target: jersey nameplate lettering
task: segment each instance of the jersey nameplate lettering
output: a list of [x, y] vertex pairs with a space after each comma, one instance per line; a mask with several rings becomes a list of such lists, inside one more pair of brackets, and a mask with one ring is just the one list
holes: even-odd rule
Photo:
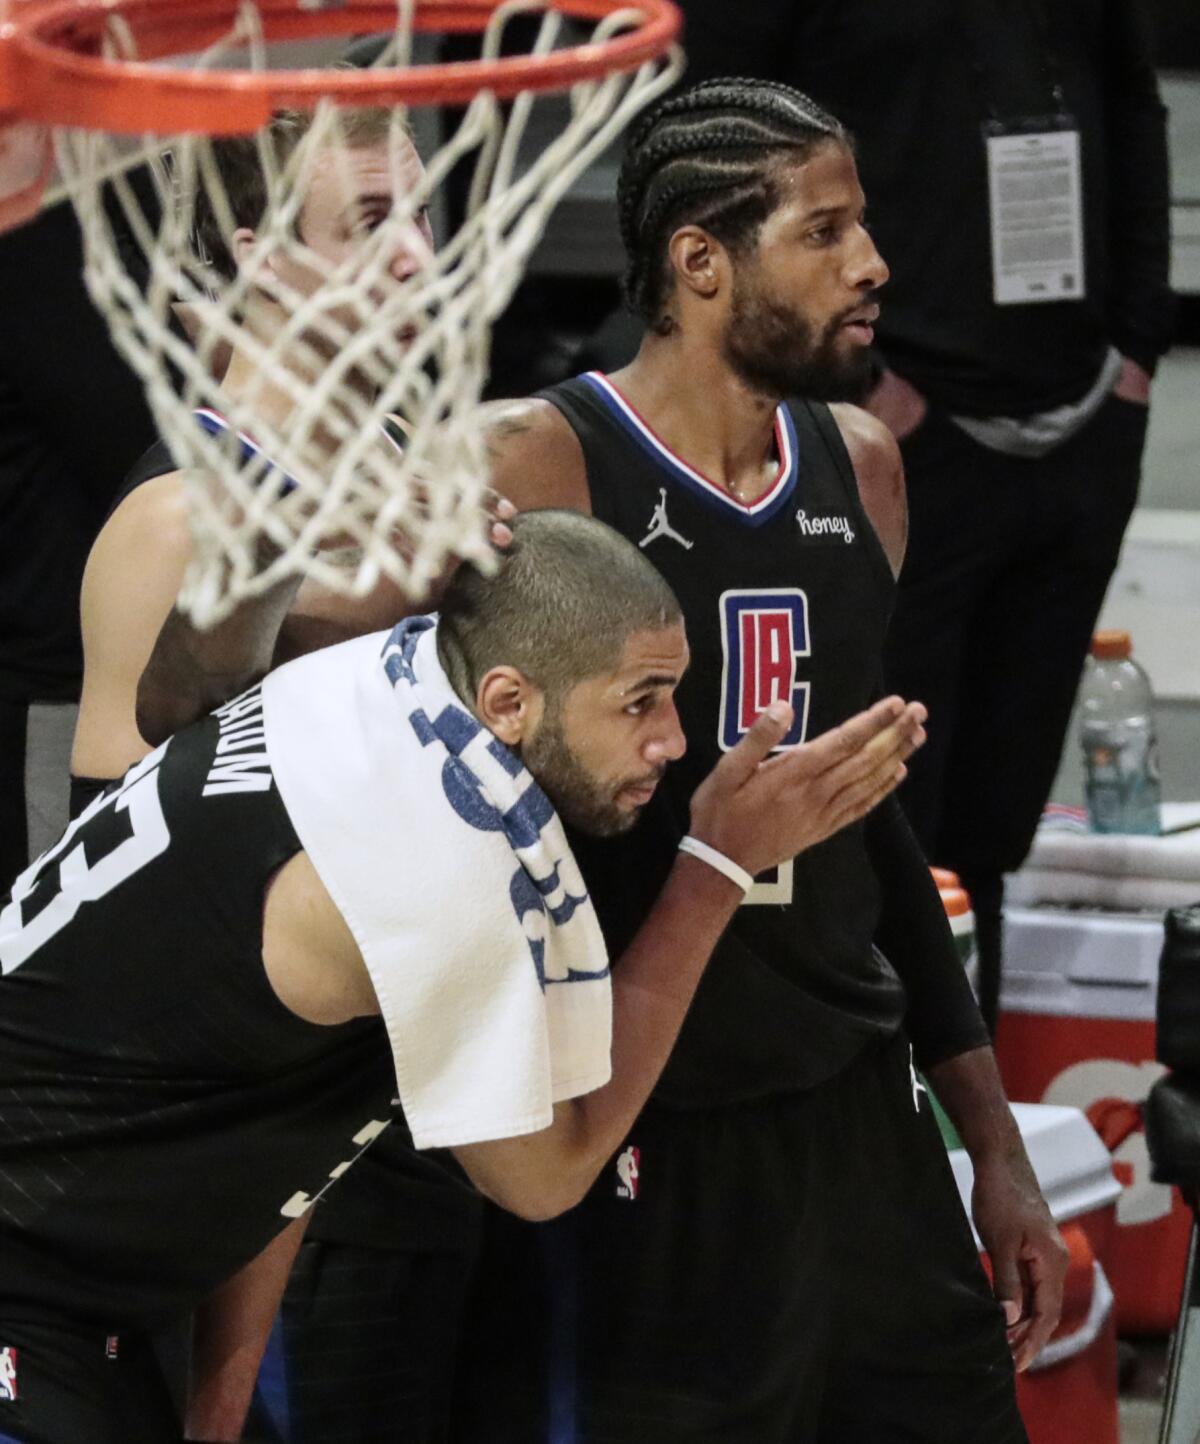
[[725, 752], [735, 747], [761, 713], [776, 699], [791, 703], [795, 714], [793, 723], [778, 748], [792, 747], [804, 741], [807, 731], [810, 683], [797, 680], [797, 661], [811, 654], [807, 596], [800, 588], [724, 591], [719, 600], [723, 663], [719, 744]]
[[207, 776], [202, 793], [203, 797], [240, 793], [270, 791], [273, 780], [265, 739], [261, 682], [215, 711], [220, 733], [213, 764]]

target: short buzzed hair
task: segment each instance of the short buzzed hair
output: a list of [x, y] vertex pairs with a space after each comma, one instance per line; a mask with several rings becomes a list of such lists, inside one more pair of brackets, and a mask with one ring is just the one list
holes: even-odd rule
[[513, 522], [513, 541], [494, 576], [486, 577], [468, 563], [458, 568], [443, 598], [438, 629], [439, 657], [458, 696], [472, 706], [480, 680], [493, 666], [513, 665], [542, 690], [553, 709], [578, 682], [617, 670], [628, 637], [638, 631], [659, 630], [683, 619], [674, 592], [643, 554], [619, 533], [594, 518], [566, 510], [550, 509], [525, 512]]

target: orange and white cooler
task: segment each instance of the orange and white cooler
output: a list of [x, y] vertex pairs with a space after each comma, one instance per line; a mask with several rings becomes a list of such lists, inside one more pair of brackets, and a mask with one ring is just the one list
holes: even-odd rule
[[[1012, 1108], [1038, 1179], [1070, 1254], [1062, 1317], [1056, 1332], [1029, 1369], [1017, 1379], [1018, 1403], [1032, 1444], [1119, 1444], [1116, 1338], [1113, 1297], [1103, 1262], [1115, 1229], [1114, 1211], [1121, 1189], [1114, 1176], [1108, 1151], [1079, 1109], [1046, 1105], [1015, 1104]], [[960, 1148], [949, 1153], [960, 1195], [968, 1212], [973, 1175], [969, 1156]]]
[[963, 889], [958, 875], [946, 869], [931, 867], [931, 872], [947, 917], [956, 948], [973, 991], [977, 994], [979, 981], [975, 918], [967, 892]]
[[1005, 964], [996, 1050], [1007, 1091], [1012, 1100], [1070, 1105], [1083, 1110], [1109, 1148], [1123, 1192], [1116, 1210], [1117, 1230], [1104, 1264], [1115, 1295], [1118, 1330], [1122, 1333], [1166, 1333], [1174, 1326], [1185, 1267], [1191, 1217], [1177, 1190], [1153, 1182], [1140, 1109], [1153, 1083], [1165, 1070], [1155, 1059], [1155, 1007], [1165, 908], [1200, 898], [1200, 834], [1158, 838], [1102, 836], [1042, 827], [1026, 867], [1008, 880], [1005, 916]]

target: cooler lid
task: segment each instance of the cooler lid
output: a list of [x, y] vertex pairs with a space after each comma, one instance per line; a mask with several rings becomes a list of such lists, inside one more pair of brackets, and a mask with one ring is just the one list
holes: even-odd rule
[[1006, 1010], [1065, 1013], [1080, 1016], [1150, 1019], [1154, 1016], [1159, 958], [1163, 940], [1162, 915], [1126, 914], [1044, 906], [1031, 908], [1005, 907], [1004, 938], [1005, 964], [1002, 982], [1002, 1005]]
[[[1110, 1153], [1080, 1109], [1056, 1105], [1015, 1103], [1011, 1107], [1039, 1183], [1055, 1221], [1060, 1224], [1116, 1202], [1122, 1188], [1113, 1173]], [[973, 1173], [970, 1158], [963, 1148], [948, 1153], [962, 1201], [969, 1217]]]

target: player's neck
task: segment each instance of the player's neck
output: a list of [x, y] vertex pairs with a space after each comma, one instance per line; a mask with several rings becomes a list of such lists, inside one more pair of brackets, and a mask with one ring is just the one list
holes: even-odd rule
[[[221, 380], [221, 396], [238, 414], [231, 418], [253, 435], [266, 437], [271, 430], [282, 436], [288, 432], [301, 409], [305, 391], [317, 379], [325, 363], [319, 351], [302, 340], [292, 347], [286, 362], [270, 370], [263, 367], [258, 354], [263, 348], [270, 350], [272, 331], [280, 322], [272, 307], [263, 307], [258, 314], [251, 316], [252, 307], [248, 307], [246, 330], [255, 335], [258, 345], [252, 348], [235, 341], [231, 352], [228, 367]], [[338, 441], [318, 419], [311, 426], [306, 447], [312, 451], [311, 461], [319, 465], [338, 451]]]
[[753, 500], [772, 484], [778, 460], [775, 448], [775, 416], [778, 399], [755, 392], [733, 373], [715, 348], [691, 345], [679, 334], [663, 337], [647, 336], [633, 362], [609, 378], [665, 444], [691, 466], [744, 502]]

